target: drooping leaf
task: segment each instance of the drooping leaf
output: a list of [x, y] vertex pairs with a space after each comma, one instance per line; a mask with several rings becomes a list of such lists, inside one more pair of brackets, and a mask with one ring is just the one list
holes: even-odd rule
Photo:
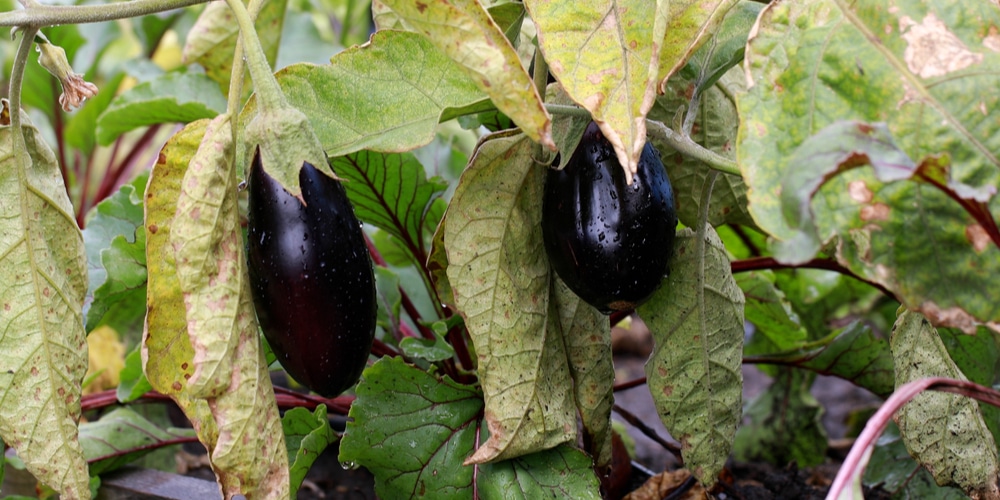
[[517, 53], [501, 29], [477, 0], [464, 0], [413, 2], [409, 0], [382, 0], [381, 3], [394, 11], [405, 26], [426, 36], [434, 46], [451, 58], [492, 101], [497, 108], [512, 120], [534, 141], [554, 150], [551, 134], [551, 119], [530, 76], [522, 65]]
[[[735, 144], [738, 127], [738, 115], [730, 94], [742, 91], [744, 78], [739, 71], [734, 70], [724, 75], [715, 85], [702, 91], [698, 111], [691, 126], [691, 138], [700, 145], [726, 158], [735, 158]], [[668, 145], [653, 139], [672, 182], [676, 199], [678, 220], [689, 227], [696, 227], [701, 209], [701, 195], [705, 182], [713, 171], [708, 165], [675, 151]], [[741, 178], [731, 175], [720, 175], [713, 186], [707, 220], [714, 226], [731, 223], [755, 227], [746, 207], [746, 187]], [[697, 87], [697, 80], [678, 73], [667, 82], [666, 93], [658, 98], [649, 114], [649, 118], [672, 124], [679, 111], [684, 113], [691, 105], [692, 94]]]
[[193, 436], [193, 432], [188, 429], [162, 429], [128, 407], [122, 407], [105, 414], [98, 421], [82, 423], [80, 427], [80, 441], [85, 455], [90, 464], [90, 474], [97, 475], [112, 471], [137, 460], [141, 457], [155, 450], [155, 446]]
[[462, 465], [462, 461], [474, 447], [478, 426], [477, 418], [483, 407], [482, 395], [475, 388], [437, 377], [407, 364], [398, 357], [384, 357], [366, 369], [356, 390], [357, 398], [351, 407], [346, 431], [340, 446], [340, 462], [364, 466], [376, 476], [376, 494], [381, 498], [412, 498], [467, 499], [471, 495], [474, 467]]
[[313, 463], [327, 447], [338, 439], [331, 427], [327, 417], [326, 405], [319, 405], [313, 413], [302, 407], [294, 408], [286, 412], [281, 421], [290, 464], [290, 493], [293, 498]]
[[599, 482], [594, 473], [592, 459], [574, 447], [564, 444], [552, 449], [538, 452], [521, 457], [481, 466], [477, 484], [480, 497], [487, 500], [528, 500], [544, 498], [600, 499]]
[[482, 463], [515, 457], [556, 446], [576, 438], [576, 411], [571, 390], [572, 380], [566, 357], [557, 306], [550, 299], [550, 269], [542, 244], [540, 219], [545, 170], [532, 161], [533, 144], [527, 137], [516, 132], [491, 134], [481, 141], [453, 196], [443, 227], [448, 262], [446, 271], [458, 309], [464, 317], [478, 357], [478, 368], [486, 403], [485, 417], [491, 436], [466, 463]]
[[[939, 484], [960, 486], [972, 498], [996, 498], [1000, 493], [996, 479], [999, 467], [996, 444], [975, 401], [960, 395], [935, 392], [926, 392], [916, 396], [900, 410], [895, 417], [903, 441], [912, 456], [929, 470]], [[926, 377], [945, 377], [967, 380], [951, 359], [935, 328], [919, 313], [904, 310], [900, 314], [890, 339], [890, 343], [896, 367], [896, 387]]]
[[[493, 108], [486, 97], [458, 67], [421, 35], [407, 32], [381, 31], [374, 34], [369, 44], [348, 49], [334, 56], [329, 65], [296, 64], [283, 69], [275, 75], [290, 103], [307, 114], [328, 156], [340, 156], [364, 149], [387, 152], [403, 152], [428, 143], [433, 139], [435, 126], [439, 122], [462, 113]], [[250, 116], [258, 106], [255, 99], [250, 99], [243, 116]]]
[[215, 82], [202, 74], [190, 73], [169, 73], [152, 81], [142, 83], [115, 98], [107, 109], [97, 118], [97, 142], [102, 145], [108, 145], [121, 134], [140, 127], [154, 124], [175, 122], [188, 123], [204, 118], [211, 118], [226, 110], [226, 100]]
[[[980, 92], [1000, 71], [1000, 58], [989, 30], [1000, 23], [1000, 12], [987, 2], [961, 6], [916, 0], [885, 9], [875, 0], [847, 4], [825, 1], [772, 3], [762, 12], [754, 36], [749, 40], [745, 63], [752, 86], [746, 94], [737, 95], [741, 123], [737, 157], [750, 188], [750, 209], [761, 228], [780, 241], [790, 241], [799, 234], [786, 220], [775, 196], [788, 173], [803, 167], [792, 163], [793, 154], [806, 140], [837, 121], [884, 122], [898, 149], [917, 165], [935, 163], [948, 166], [949, 184], [961, 184], [980, 191], [1000, 184], [1000, 131], [996, 119], [996, 96]], [[886, 183], [874, 177], [868, 167], [839, 174], [820, 188], [811, 204], [820, 241], [839, 237], [838, 259], [863, 278], [886, 285], [912, 310], [919, 310], [935, 324], [958, 327], [971, 333], [978, 324], [1000, 321], [1000, 303], [988, 298], [1000, 266], [1000, 249], [991, 243], [990, 228], [937, 187], [911, 181]], [[988, 201], [993, 220], [1000, 216], [1000, 198]]]
[[[239, 33], [238, 25], [231, 10], [225, 2], [208, 3], [187, 35], [182, 54], [183, 61], [188, 64], [197, 63], [203, 67], [207, 76], [216, 82], [221, 92], [227, 93], [230, 85], [234, 52]], [[256, 16], [254, 23], [257, 35], [269, 64], [274, 65], [277, 55], [287, 4], [285, 0], [249, 3], [261, 6], [259, 12], [251, 12], [251, 16]], [[248, 95], [252, 88], [247, 84], [244, 89]]]
[[107, 316], [116, 320], [109, 325], [123, 332], [138, 324], [145, 313], [145, 285], [146, 279], [145, 256], [145, 232], [142, 228], [143, 221], [142, 198], [149, 175], [144, 173], [138, 176], [131, 182], [122, 186], [119, 191], [101, 202], [88, 214], [83, 236], [87, 254], [89, 277], [88, 297], [91, 301], [85, 309], [87, 331], [94, 330]]
[[820, 420], [824, 409], [810, 392], [813, 376], [798, 369], [786, 367], [778, 370], [778, 375], [765, 391], [749, 403], [746, 414], [750, 420], [749, 424], [741, 425], [734, 442], [734, 456], [739, 460], [750, 462], [764, 462], [783, 467], [793, 462], [802, 467], [814, 466], [823, 462], [826, 456], [827, 435]]
[[195, 154], [188, 163], [180, 188], [170, 229], [170, 244], [178, 283], [183, 296], [186, 333], [193, 350], [193, 370], [183, 387], [184, 396], [206, 400], [219, 433], [216, 441], [204, 443], [223, 492], [227, 497], [239, 493], [249, 496], [284, 497], [288, 495], [289, 481], [288, 460], [279, 414], [258, 333], [259, 328], [254, 311], [238, 214], [236, 169], [232, 159], [234, 150], [231, 118], [227, 113], [210, 121]]
[[431, 203], [445, 191], [447, 185], [438, 179], [427, 180], [422, 166], [412, 154], [387, 154], [362, 151], [331, 159], [331, 165], [338, 177], [348, 181], [343, 184], [360, 220], [374, 225], [398, 238], [419, 264], [425, 261], [428, 249], [428, 242], [424, 231], [426, 219]]
[[576, 403], [580, 413], [584, 432], [584, 445], [594, 456], [594, 462], [599, 466], [611, 465], [611, 413], [614, 400], [614, 383], [615, 377], [611, 347], [611, 332], [607, 317], [572, 293], [569, 289], [557, 276], [553, 276], [551, 300], [555, 301], [559, 312], [560, 326], [564, 336]]
[[[4, 284], [0, 289], [0, 414], [0, 435], [5, 443], [13, 448], [34, 476], [68, 497], [89, 498], [88, 476], [78, 437], [77, 423], [80, 417], [81, 384], [87, 369], [86, 333], [83, 327], [82, 305], [86, 291], [86, 257], [81, 233], [77, 226], [55, 156], [21, 110], [12, 111], [6, 99], [0, 105], [0, 271]], [[21, 127], [15, 130], [11, 122], [11, 113], [20, 113]]]
[[655, 344], [653, 352], [645, 368], [649, 387], [661, 419], [670, 433], [681, 442], [685, 464], [707, 486], [713, 484], [730, 452], [740, 418], [742, 397], [742, 348], [744, 332], [744, 298], [731, 273], [729, 260], [715, 231], [706, 224], [703, 238], [689, 228], [678, 232], [670, 274], [651, 299], [636, 310], [652, 331]]

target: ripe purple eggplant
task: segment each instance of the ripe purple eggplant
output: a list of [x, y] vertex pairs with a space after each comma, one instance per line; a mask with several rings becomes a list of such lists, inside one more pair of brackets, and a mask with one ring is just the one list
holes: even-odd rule
[[248, 181], [249, 200], [247, 257], [252, 293], [259, 323], [278, 360], [293, 379], [325, 397], [334, 397], [353, 385], [365, 367], [374, 338], [377, 308], [373, 270], [359, 221], [341, 183], [305, 162], [298, 174], [302, 199], [293, 196], [263, 169], [258, 151], [253, 160]]
[[604, 313], [633, 309], [651, 296], [667, 272], [668, 261], [673, 251], [677, 220], [672, 189], [658, 152], [647, 142], [641, 154], [632, 185], [627, 184], [624, 172], [611, 144], [592, 121], [588, 126], [579, 145], [562, 170], [549, 170], [546, 180], [542, 212], [543, 241], [550, 263], [560, 277], [575, 294]]

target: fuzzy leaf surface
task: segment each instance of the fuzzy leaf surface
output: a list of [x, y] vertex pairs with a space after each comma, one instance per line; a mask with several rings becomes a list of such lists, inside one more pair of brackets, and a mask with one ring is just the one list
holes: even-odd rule
[[145, 232], [143, 228], [143, 205], [142, 198], [149, 175], [141, 174], [131, 182], [122, 186], [117, 192], [97, 205], [88, 215], [83, 235], [87, 253], [89, 281], [88, 296], [91, 301], [85, 309], [87, 330], [91, 331], [99, 325], [105, 317], [114, 318], [111, 325], [118, 331], [125, 331], [142, 320], [145, 310]]
[[[996, 480], [998, 469], [997, 447], [976, 402], [972, 399], [959, 395], [928, 391], [918, 395], [898, 411], [894, 419], [899, 427], [902, 440], [913, 457], [928, 469], [938, 483], [959, 486], [972, 498], [996, 498], [1000, 493]], [[906, 383], [928, 377], [945, 377], [967, 380], [950, 357], [935, 328], [919, 313], [902, 310], [894, 326], [890, 341], [895, 363], [897, 387]]]
[[[990, 86], [1000, 74], [1000, 58], [992, 28], [1000, 24], [1000, 11], [987, 1], [963, 6], [920, 0], [897, 1], [890, 10], [876, 0], [849, 3], [822, 1], [774, 3], [765, 8], [748, 43], [745, 64], [750, 91], [736, 96], [741, 122], [737, 150], [740, 167], [749, 186], [750, 211], [758, 225], [778, 241], [788, 243], [803, 236], [786, 218], [777, 193], [790, 173], [803, 169], [802, 160], [794, 157], [797, 148], [835, 122], [884, 123], [897, 148], [917, 166], [933, 163], [946, 171], [946, 185], [960, 184], [982, 193], [1000, 184], [1000, 127], [996, 118], [1000, 97], [977, 90]], [[861, 277], [884, 285], [911, 309], [920, 311], [935, 324], [956, 327], [972, 333], [978, 324], [1000, 324], [1000, 302], [991, 299], [996, 276], [1000, 273], [1000, 251], [987, 235], [990, 229], [938, 187], [913, 181], [885, 182], [866, 167], [842, 173], [826, 182], [811, 199], [819, 242], [838, 238], [837, 259]], [[993, 221], [1000, 217], [1000, 199], [994, 196], [986, 202]]]
[[491, 134], [481, 141], [453, 196], [444, 224], [444, 239], [448, 262], [447, 273], [458, 309], [464, 317], [478, 357], [478, 368], [486, 403], [485, 416], [491, 436], [467, 462], [478, 463], [506, 459], [553, 447], [576, 438], [576, 410], [572, 392], [567, 390], [572, 383], [556, 306], [550, 299], [550, 268], [542, 243], [540, 209], [546, 171], [532, 161], [533, 144], [527, 137], [516, 132]]
[[81, 386], [88, 364], [86, 333], [83, 326], [82, 307], [87, 287], [85, 247], [55, 156], [38, 131], [22, 112], [20, 131], [11, 127], [9, 104], [5, 99], [2, 103], [4, 120], [0, 125], [0, 267], [4, 285], [0, 290], [0, 415], [0, 435], [5, 443], [15, 449], [30, 473], [66, 497], [90, 498], [87, 468], [78, 438]]
[[678, 232], [669, 276], [648, 302], [636, 310], [649, 327], [655, 342], [654, 350], [645, 368], [649, 388], [661, 419], [670, 433], [680, 441], [685, 465], [707, 486], [713, 483], [729, 455], [741, 415], [742, 393], [742, 352], [744, 332], [744, 296], [733, 278], [725, 249], [714, 230], [707, 224], [703, 238], [689, 228]]
[[409, 0], [382, 0], [381, 3], [394, 11], [405, 26], [426, 36], [439, 50], [448, 55], [477, 86], [490, 97], [497, 109], [509, 117], [534, 141], [546, 146], [551, 150], [555, 149], [551, 134], [551, 119], [533, 82], [521, 62], [517, 53], [504, 33], [478, 0], [431, 0], [424, 2], [413, 2]]
[[168, 73], [154, 80], [139, 84], [117, 97], [97, 119], [97, 142], [102, 145], [108, 145], [120, 135], [133, 129], [154, 124], [175, 122], [188, 123], [204, 118], [210, 118], [224, 112], [226, 108], [226, 99], [215, 82], [203, 74], [191, 73]]
[[[364, 149], [386, 152], [405, 152], [433, 141], [436, 124], [457, 114], [493, 108], [485, 96], [458, 66], [420, 34], [396, 31], [381, 31], [374, 34], [369, 44], [347, 49], [332, 57], [329, 65], [296, 64], [283, 69], [275, 75], [289, 102], [307, 115], [328, 156], [340, 156]], [[256, 99], [251, 99], [242, 116], [251, 116], [257, 107]]]
[[440, 378], [407, 364], [398, 357], [385, 357], [366, 369], [356, 390], [357, 398], [351, 407], [346, 431], [340, 446], [340, 460], [344, 463], [354, 463], [365, 467], [376, 476], [376, 494], [381, 498], [423, 498], [460, 499], [471, 498], [473, 467], [462, 466], [462, 461], [473, 449], [476, 440], [478, 417], [483, 407], [481, 393], [473, 387], [459, 384], [447, 378]]

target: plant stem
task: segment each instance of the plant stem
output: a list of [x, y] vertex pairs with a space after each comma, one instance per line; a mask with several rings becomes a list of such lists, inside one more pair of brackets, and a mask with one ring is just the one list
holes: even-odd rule
[[703, 147], [695, 142], [689, 137], [675, 131], [661, 123], [653, 120], [647, 120], [647, 129], [650, 134], [679, 152], [704, 163], [711, 168], [722, 173], [738, 176], [742, 175], [736, 162]]
[[287, 101], [273, 74], [259, 39], [256, 35], [256, 29], [247, 9], [240, 0], [226, 0], [238, 23], [243, 49], [246, 53], [246, 64], [249, 69], [254, 86], [254, 90], [261, 101], [261, 109], [275, 109], [287, 107]]
[[591, 113], [587, 110], [576, 106], [545, 103], [545, 108], [550, 114], [557, 115], [563, 115], [587, 118], [591, 118]]
[[617, 413], [627, 422], [638, 430], [643, 434], [675, 455], [679, 462], [683, 465], [683, 459], [681, 453], [681, 448], [678, 444], [672, 443], [663, 438], [653, 429], [647, 425], [638, 417], [619, 405], [615, 404], [612, 409]]
[[841, 265], [833, 259], [822, 259], [816, 258], [801, 264], [795, 265], [783, 264], [777, 261], [772, 257], [753, 257], [755, 258], [744, 259], [731, 262], [732, 273], [746, 272], [761, 269], [784, 269], [807, 268], [820, 269], [834, 271], [866, 283], [875, 288], [887, 296], [892, 298], [898, 301], [894, 293], [889, 290], [879, 283], [868, 281], [857, 275], [847, 268]]
[[101, 4], [70, 6], [44, 5], [27, 2], [26, 9], [0, 13], [0, 26], [10, 27], [17, 26], [26, 29], [68, 24], [78, 24], [99, 22], [138, 17], [182, 8], [207, 2], [209, 0], [134, 0], [112, 4]]

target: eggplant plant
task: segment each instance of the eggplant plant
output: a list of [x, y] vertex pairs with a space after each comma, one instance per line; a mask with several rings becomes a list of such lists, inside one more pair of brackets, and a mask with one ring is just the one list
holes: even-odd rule
[[[224, 498], [291, 498], [321, 451], [336, 444], [342, 465], [368, 469], [380, 498], [600, 498], [623, 493], [621, 449], [612, 422], [616, 392], [645, 385], [671, 438], [658, 437], [700, 489], [725, 490], [727, 459], [813, 466], [826, 460], [827, 438], [809, 390], [817, 372], [845, 379], [890, 401], [847, 462], [853, 469], [833, 494], [850, 495], [875, 486], [901, 497], [998, 496], [998, 471], [1000, 343], [1000, 200], [1000, 125], [995, 84], [1000, 68], [1000, 11], [989, 2], [955, 5], [919, 0], [879, 2], [705, 0], [381, 2], [134, 0], [107, 4], [4, 6], [0, 24], [12, 34], [0, 120], [0, 354], [0, 433], [9, 457], [38, 479], [40, 496], [91, 498], [103, 474], [159, 448], [200, 441]], [[648, 325], [654, 344], [641, 379], [616, 381], [610, 329], [628, 316]], [[742, 367], [759, 364], [774, 383], [753, 401], [743, 401]], [[168, 401], [180, 409], [191, 429], [174, 429], [159, 408]], [[597, 222], [616, 247], [582, 233]], [[874, 442], [893, 414], [892, 437]]]

